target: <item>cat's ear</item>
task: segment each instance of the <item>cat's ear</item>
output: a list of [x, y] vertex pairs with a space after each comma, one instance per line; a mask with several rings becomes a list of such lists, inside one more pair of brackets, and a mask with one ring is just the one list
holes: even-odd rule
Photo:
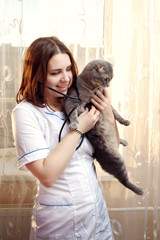
[[105, 70], [104, 66], [102, 66], [96, 65], [95, 68], [97, 72], [104, 72]]
[[102, 67], [99, 67], [99, 72], [105, 72], [105, 70], [104, 66], [100, 66]]

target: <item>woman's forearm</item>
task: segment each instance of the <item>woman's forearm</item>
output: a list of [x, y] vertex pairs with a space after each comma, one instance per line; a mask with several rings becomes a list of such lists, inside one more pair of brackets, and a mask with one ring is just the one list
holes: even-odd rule
[[119, 134], [117, 126], [116, 119], [113, 124], [113, 127], [114, 129], [117, 142], [118, 147], [120, 142]]
[[80, 134], [79, 134], [75, 131], [69, 131], [61, 141], [48, 155], [45, 159], [41, 159], [27, 164], [28, 169], [38, 178], [41, 183], [47, 187], [51, 187], [53, 184], [59, 177], [62, 174], [69, 163], [74, 153], [80, 139]]
[[[53, 184], [60, 176], [62, 174], [72, 158], [73, 155], [79, 142], [81, 135], [77, 132], [73, 130], [70, 130], [61, 141], [48, 155], [48, 156], [44, 159], [37, 160], [28, 164], [27, 165], [28, 169], [37, 177], [42, 184], [48, 187], [52, 186]], [[78, 123], [79, 121], [78, 130], [83, 133], [84, 133], [92, 129], [99, 118], [99, 111], [95, 109], [97, 108], [92, 107], [91, 111], [85, 110], [78, 118]]]

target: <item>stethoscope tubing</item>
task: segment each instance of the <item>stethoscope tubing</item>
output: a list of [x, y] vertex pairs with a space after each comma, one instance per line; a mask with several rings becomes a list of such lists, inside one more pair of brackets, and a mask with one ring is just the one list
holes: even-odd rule
[[[50, 87], [46, 85], [44, 86], [51, 90], [60, 94], [67, 98], [69, 98], [74, 100], [78, 100], [80, 101], [76, 104], [75, 108], [74, 106], [73, 108], [67, 116], [66, 119], [65, 119], [63, 124], [60, 130], [59, 135], [59, 143], [61, 140], [61, 135], [64, 127], [66, 123], [69, 119], [69, 118], [72, 113], [81, 103], [81, 99], [79, 97], [78, 89], [75, 90], [77, 90], [77, 94], [78, 96], [76, 97], [70, 96], [62, 93], [57, 90]], [[84, 139], [84, 135], [85, 137], [84, 133], [81, 138], [81, 141], [76, 149], [77, 150], [81, 145]]]

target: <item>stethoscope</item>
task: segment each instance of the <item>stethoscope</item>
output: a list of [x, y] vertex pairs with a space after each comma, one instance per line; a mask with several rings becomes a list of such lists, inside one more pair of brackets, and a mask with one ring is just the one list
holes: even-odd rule
[[[73, 99], [74, 100], [78, 100], [78, 102], [69, 113], [64, 121], [64, 122], [60, 130], [59, 135], [59, 143], [61, 140], [61, 135], [64, 127], [66, 123], [69, 119], [69, 118], [72, 113], [81, 103], [81, 99], [79, 97], [79, 93], [77, 87], [76, 89], [76, 85], [75, 87], [77, 94], [77, 96], [76, 97], [70, 96], [66, 94], [62, 93], [59, 91], [53, 88], [46, 85], [45, 86], [45, 87], [53, 91], [62, 95], [67, 98]], [[81, 145], [84, 139], [84, 133], [81, 138], [81, 141], [76, 149], [77, 150]], [[42, 84], [41, 82], [40, 84]]]

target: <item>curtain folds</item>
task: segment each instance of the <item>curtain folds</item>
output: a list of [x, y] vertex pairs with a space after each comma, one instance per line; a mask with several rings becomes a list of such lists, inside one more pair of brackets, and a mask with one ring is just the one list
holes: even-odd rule
[[127, 117], [132, 124], [128, 127], [119, 126], [120, 136], [126, 138], [129, 144], [126, 149], [122, 148], [122, 154], [125, 158], [130, 177], [134, 183], [144, 188], [145, 192], [144, 197], [139, 197], [127, 190], [118, 190], [114, 193], [114, 188], [118, 183], [111, 183], [109, 188], [107, 183], [103, 184], [107, 193], [106, 198], [111, 208], [110, 216], [116, 225], [115, 234], [117, 239], [135, 239], [139, 240], [144, 239], [160, 239], [159, 224], [160, 217], [159, 212], [160, 201], [159, 196], [159, 188], [160, 176], [159, 172], [160, 138], [160, 73], [159, 69], [160, 55], [160, 36], [159, 31], [160, 23], [160, 19], [158, 11], [160, 10], [160, 2], [147, 0], [139, 1], [109, 1], [105, 0], [105, 9], [106, 17], [104, 22], [106, 26], [105, 39], [108, 44], [106, 54], [110, 48], [110, 57], [114, 65], [115, 75], [112, 84], [112, 101], [117, 107], [123, 116]]

